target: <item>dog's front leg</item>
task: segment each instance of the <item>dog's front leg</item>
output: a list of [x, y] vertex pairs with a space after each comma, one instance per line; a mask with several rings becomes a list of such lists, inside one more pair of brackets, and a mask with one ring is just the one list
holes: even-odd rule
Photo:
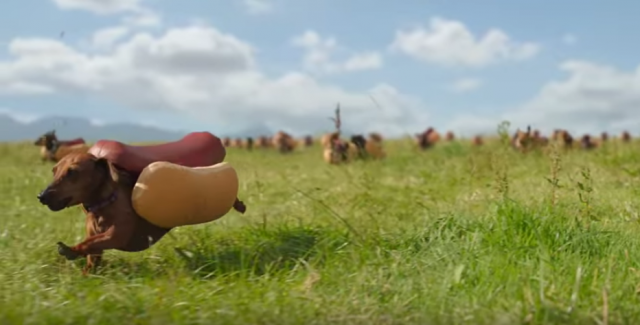
[[70, 260], [80, 257], [85, 257], [89, 255], [101, 255], [104, 250], [110, 249], [114, 249], [122, 247], [128, 242], [131, 236], [131, 231], [124, 231], [122, 230], [116, 231], [115, 227], [112, 226], [104, 232], [90, 237], [86, 239], [82, 242], [72, 247], [68, 247], [62, 243], [58, 243], [59, 249], [59, 253]]

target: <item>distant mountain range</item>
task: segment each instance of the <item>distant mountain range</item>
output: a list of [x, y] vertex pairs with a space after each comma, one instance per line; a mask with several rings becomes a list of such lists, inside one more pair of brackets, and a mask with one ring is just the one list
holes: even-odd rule
[[[103, 139], [109, 139], [126, 142], [165, 141], [177, 140], [190, 131], [183, 132], [167, 130], [155, 127], [126, 123], [117, 123], [101, 125], [97, 125], [86, 119], [69, 117], [46, 117], [27, 123], [18, 121], [7, 115], [0, 114], [0, 142], [27, 141], [35, 141], [37, 137], [55, 128], [58, 138], [67, 139], [81, 137], [88, 141]], [[219, 136], [242, 137], [273, 134], [272, 131], [260, 126], [251, 129], [233, 134], [219, 134], [211, 132]], [[209, 130], [192, 130], [196, 131], [211, 131]]]

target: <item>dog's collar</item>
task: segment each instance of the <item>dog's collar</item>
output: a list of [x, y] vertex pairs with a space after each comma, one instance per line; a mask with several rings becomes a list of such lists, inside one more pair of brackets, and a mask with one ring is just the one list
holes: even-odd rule
[[85, 210], [87, 210], [87, 212], [94, 212], [111, 204], [117, 199], [116, 191], [114, 191], [111, 195], [104, 200], [96, 204], [90, 206], [84, 205]]

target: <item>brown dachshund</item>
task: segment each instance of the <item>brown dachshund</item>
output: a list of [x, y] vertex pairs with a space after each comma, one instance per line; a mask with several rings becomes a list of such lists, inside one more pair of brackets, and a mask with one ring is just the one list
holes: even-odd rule
[[474, 135], [472, 142], [474, 146], [482, 146], [484, 144], [482, 136], [478, 135], [476, 135], [475, 137]]
[[429, 127], [425, 132], [416, 134], [415, 139], [416, 143], [420, 149], [424, 150], [433, 147], [440, 139], [440, 135], [433, 127]]
[[60, 160], [52, 169], [54, 179], [49, 186], [38, 195], [38, 200], [52, 211], [59, 211], [72, 206], [81, 205], [86, 217], [86, 231], [87, 239], [71, 247], [58, 241], [58, 252], [68, 260], [74, 260], [81, 257], [87, 257], [87, 263], [83, 271], [83, 275], [100, 264], [102, 253], [106, 250], [113, 249], [129, 252], [138, 252], [148, 249], [172, 229], [161, 228], [150, 223], [136, 213], [132, 207], [131, 196], [136, 180], [131, 174], [116, 167], [105, 158], [97, 158], [93, 155], [88, 153], [71, 153]]
[[598, 145], [598, 143], [594, 142], [590, 135], [588, 134], [586, 134], [581, 138], [580, 143], [581, 148], [585, 150], [590, 150], [596, 148]]
[[623, 131], [621, 135], [621, 138], [624, 143], [627, 143], [631, 141], [631, 136], [629, 132], [627, 131]]
[[448, 131], [445, 135], [445, 140], [449, 142], [454, 141], [455, 139], [455, 135], [452, 131]]
[[288, 153], [292, 152], [295, 148], [297, 144], [296, 140], [289, 134], [283, 131], [279, 131], [272, 137], [272, 143], [274, 147], [278, 149], [282, 153]]
[[107, 160], [103, 158], [99, 159], [88, 153], [72, 153], [61, 159], [53, 168], [54, 180], [47, 188], [38, 195], [38, 200], [52, 211], [59, 211], [72, 206], [81, 205], [86, 216], [86, 239], [72, 248], [58, 241], [58, 253], [70, 261], [82, 257], [87, 257], [87, 263], [83, 273], [87, 273], [91, 269], [99, 265], [104, 250], [113, 249], [129, 252], [138, 252], [146, 249], [163, 237], [171, 229], [164, 229], [153, 225], [135, 213], [132, 207], [131, 194], [136, 181], [125, 172], [120, 172]]

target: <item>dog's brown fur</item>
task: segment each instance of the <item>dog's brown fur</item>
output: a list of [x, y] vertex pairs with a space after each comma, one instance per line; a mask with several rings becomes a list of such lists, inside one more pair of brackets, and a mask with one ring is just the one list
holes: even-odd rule
[[382, 135], [376, 132], [371, 132], [368, 137], [368, 141], [371, 141], [382, 145], [383, 139]]
[[482, 136], [478, 135], [477, 135], [473, 138], [472, 142], [474, 146], [482, 146], [484, 143]]
[[440, 139], [440, 135], [434, 128], [430, 127], [424, 132], [416, 134], [414, 138], [419, 149], [425, 150], [430, 148], [434, 146]]
[[549, 140], [547, 137], [543, 136], [542, 136], [540, 131], [536, 129], [536, 130], [533, 131], [533, 140], [536, 147], [544, 147], [548, 145], [549, 144]]
[[571, 135], [567, 130], [557, 129], [555, 129], [553, 134], [552, 139], [566, 149], [568, 149], [573, 148], [574, 144], [574, 139]]
[[[61, 159], [53, 168], [54, 180], [43, 193], [47, 192], [47, 198], [42, 202], [55, 212], [70, 206], [81, 205], [86, 217], [86, 240], [71, 247], [59, 242], [58, 249], [60, 254], [70, 260], [86, 256], [87, 262], [84, 273], [99, 265], [104, 250], [113, 249], [130, 252], [135, 252], [145, 250], [164, 236], [171, 229], [164, 229], [153, 225], [141, 217], [133, 210], [130, 198], [135, 181], [129, 177], [127, 173], [118, 171], [107, 159], [98, 159], [90, 154], [72, 153]], [[109, 198], [114, 198], [113, 202], [109, 202]]]
[[320, 140], [321, 145], [323, 148], [327, 148], [331, 147], [332, 143], [333, 140], [340, 137], [338, 132], [330, 132], [332, 133], [327, 133], [322, 136]]
[[518, 129], [514, 134], [511, 140], [512, 147], [524, 153], [528, 152], [535, 147], [535, 140], [532, 133], [530, 125], [528, 126], [526, 131], [522, 131]]
[[243, 139], [241, 138], [236, 138], [232, 140], [232, 144], [231, 147], [238, 148], [242, 148], [243, 146]]
[[451, 131], [447, 131], [446, 135], [445, 133], [445, 138], [447, 142], [450, 142], [455, 140], [455, 134]]
[[621, 135], [621, 138], [622, 142], [627, 143], [631, 141], [631, 136], [629, 132], [627, 131], [623, 131]]
[[588, 134], [585, 134], [581, 139], [580, 144], [581, 148], [585, 150], [589, 150], [594, 149], [599, 145], [597, 142], [593, 141], [592, 137]]
[[[106, 250], [113, 249], [129, 252], [137, 252], [145, 250], [158, 241], [171, 229], [161, 228], [150, 223], [136, 213], [132, 207], [131, 194], [136, 181], [129, 173], [118, 169], [106, 159], [96, 157], [88, 153], [71, 153], [60, 160], [52, 169], [54, 180], [39, 196], [40, 201], [54, 211], [59, 211], [67, 207], [81, 205], [86, 217], [86, 239], [71, 247], [61, 242], [57, 243], [59, 254], [70, 260], [86, 257], [88, 262], [83, 270], [84, 275], [100, 264], [102, 253]], [[243, 204], [237, 200], [234, 209], [244, 209]]]
[[268, 137], [264, 136], [259, 136], [256, 141], [255, 146], [257, 148], [265, 149], [271, 147], [271, 143]]
[[272, 137], [272, 143], [274, 147], [278, 149], [282, 153], [290, 153], [296, 148], [297, 144], [296, 140], [289, 134], [283, 131], [279, 131]]
[[306, 135], [302, 140], [302, 146], [305, 147], [310, 147], [314, 145], [314, 140], [312, 136], [310, 135]]

